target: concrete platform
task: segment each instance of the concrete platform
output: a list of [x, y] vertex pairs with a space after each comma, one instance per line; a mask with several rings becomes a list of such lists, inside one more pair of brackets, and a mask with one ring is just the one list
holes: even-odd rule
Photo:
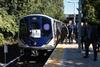
[[85, 59], [84, 57], [83, 59], [84, 53], [84, 51], [80, 52], [79, 52], [78, 48], [78, 44], [58, 44], [57, 48], [56, 48], [48, 60], [44, 66], [45, 67], [100, 67], [100, 51], [98, 54], [98, 60], [97, 61], [93, 61], [93, 53], [91, 47], [92, 49], [92, 45], [90, 48], [91, 52], [90, 50], [89, 55], [90, 53], [89, 58]]
[[66, 47], [67, 49], [66, 44], [58, 44], [56, 48], [51, 55], [48, 60], [45, 64], [44, 67], [57, 67], [61, 66], [62, 62], [62, 59], [64, 54], [64, 50]]

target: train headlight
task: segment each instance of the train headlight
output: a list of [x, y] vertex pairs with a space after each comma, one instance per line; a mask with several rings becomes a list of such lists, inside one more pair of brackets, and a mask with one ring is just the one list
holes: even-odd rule
[[52, 45], [43, 45], [42, 47], [47, 49], [51, 49], [55, 47]]
[[42, 46], [46, 48], [51, 49], [55, 48], [55, 45], [54, 40], [53, 38], [50, 42]]

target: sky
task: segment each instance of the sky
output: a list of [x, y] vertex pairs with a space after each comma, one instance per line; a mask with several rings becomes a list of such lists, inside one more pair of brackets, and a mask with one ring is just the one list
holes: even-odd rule
[[[64, 0], [64, 14], [75, 14], [73, 13], [78, 14], [77, 7], [78, 9], [78, 1], [80, 0]], [[75, 6], [74, 7], [74, 5], [75, 5]], [[74, 9], [74, 8], [75, 8], [76, 9]], [[74, 11], [75, 10], [75, 13]]]

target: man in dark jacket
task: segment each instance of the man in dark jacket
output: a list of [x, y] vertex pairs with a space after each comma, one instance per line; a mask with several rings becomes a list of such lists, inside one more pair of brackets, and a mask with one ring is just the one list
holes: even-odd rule
[[67, 35], [69, 34], [67, 26], [63, 24], [61, 32], [61, 42], [62, 44], [65, 38], [66, 38], [66, 42], [67, 40]]
[[85, 43], [85, 54], [84, 58], [88, 58], [89, 54], [89, 47], [91, 43], [93, 47], [94, 57], [94, 61], [98, 60], [97, 59], [97, 50], [96, 52], [97, 44], [96, 45], [97, 37], [97, 25], [91, 24], [87, 24], [86, 29]]
[[85, 32], [86, 34], [85, 29], [86, 28], [85, 25], [86, 27], [85, 23], [81, 22], [81, 45], [83, 50], [84, 48], [84, 42]]

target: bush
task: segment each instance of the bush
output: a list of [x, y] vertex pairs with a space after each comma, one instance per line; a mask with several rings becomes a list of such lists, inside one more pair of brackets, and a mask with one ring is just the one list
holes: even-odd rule
[[4, 39], [4, 37], [2, 33], [0, 33], [0, 47], [3, 43]]
[[2, 41], [4, 40], [8, 40], [13, 39], [14, 35], [15, 37], [16, 32], [18, 32], [18, 28], [16, 22], [15, 22], [13, 17], [9, 15], [8, 14], [5, 10], [0, 8], [0, 43], [4, 42]]

